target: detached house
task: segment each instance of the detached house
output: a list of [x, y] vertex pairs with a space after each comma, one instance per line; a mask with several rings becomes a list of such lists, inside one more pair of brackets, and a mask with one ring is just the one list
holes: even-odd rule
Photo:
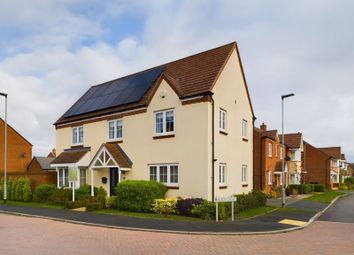
[[[282, 176], [282, 167], [283, 155], [287, 155], [287, 148], [285, 145], [285, 154], [283, 151], [282, 145], [279, 139], [277, 130], [267, 130], [267, 126], [263, 123], [259, 128], [254, 128], [253, 142], [254, 146], [253, 179], [253, 183], [254, 189], [269, 191], [280, 187], [283, 181]], [[284, 175], [285, 183], [286, 187], [288, 183], [287, 166], [287, 162], [285, 162], [284, 169], [285, 177]]]
[[211, 199], [215, 196], [224, 196], [251, 191], [253, 184], [253, 126], [254, 114], [236, 43], [231, 43], [214, 49], [91, 87], [76, 103], [55, 122], [57, 156], [51, 165], [56, 168], [59, 188], [71, 185], [68, 178], [69, 171], [77, 171], [78, 179], [75, 183], [75, 187], [85, 184], [105, 188], [109, 195], [113, 195], [116, 184], [122, 180], [132, 179], [147, 180], [156, 180], [165, 184], [169, 189], [168, 196], [197, 197]]
[[[303, 166], [302, 162], [301, 155], [303, 151], [303, 138], [301, 133], [291, 133], [289, 134], [284, 134], [284, 142], [288, 149], [287, 150], [288, 172], [288, 178], [289, 184], [300, 184], [301, 182], [302, 170]], [[282, 140], [282, 135], [279, 135], [279, 139], [281, 143]]]
[[321, 148], [317, 148], [307, 142], [304, 142], [303, 160], [304, 164], [304, 170], [306, 173], [304, 176], [304, 183], [314, 183], [325, 184], [329, 188], [333, 189], [339, 186], [340, 161], [341, 155], [340, 151], [340, 147]]

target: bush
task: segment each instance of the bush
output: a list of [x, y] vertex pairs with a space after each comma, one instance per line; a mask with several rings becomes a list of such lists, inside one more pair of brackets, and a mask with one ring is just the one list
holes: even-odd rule
[[66, 207], [64, 208], [70, 209], [74, 209], [83, 207], [85, 205], [82, 202], [78, 201], [66, 201], [64, 206]]
[[204, 200], [202, 203], [195, 205], [192, 206], [191, 213], [195, 216], [205, 220], [210, 220], [215, 219], [215, 203], [213, 202], [208, 201]]
[[62, 188], [60, 189], [56, 189], [52, 194], [49, 201], [47, 202], [54, 204], [61, 205], [65, 205], [65, 203], [72, 200], [72, 189], [66, 189]]
[[23, 201], [26, 202], [30, 202], [32, 199], [32, 192], [30, 184], [30, 180], [27, 178], [24, 179], [23, 188]]
[[95, 195], [98, 204], [99, 204], [100, 209], [106, 208], [106, 201], [107, 193], [104, 188], [100, 187], [97, 191], [96, 196]]
[[235, 208], [236, 212], [240, 212], [259, 207], [265, 206], [266, 204], [267, 198], [265, 194], [263, 192], [259, 191], [253, 191], [246, 194], [244, 194], [236, 195], [237, 199], [237, 201], [235, 204]]
[[189, 198], [185, 199], [179, 199], [177, 202], [176, 207], [177, 211], [180, 215], [187, 216], [193, 216], [191, 212], [191, 210], [193, 207], [193, 205], [197, 205], [201, 204], [204, 200], [201, 198]]
[[167, 216], [170, 214], [176, 214], [177, 212], [176, 208], [177, 200], [178, 199], [172, 198], [169, 198], [165, 199], [155, 199], [154, 203], [152, 205], [152, 211], [159, 214], [163, 214], [163, 215]]
[[56, 185], [50, 184], [44, 184], [37, 186], [33, 194], [33, 200], [36, 202], [47, 203], [51, 201], [53, 193], [57, 190], [57, 189]]
[[117, 209], [117, 196], [110, 196], [112, 197], [108, 197], [106, 200], [106, 206], [110, 209]]
[[91, 202], [89, 203], [88, 203], [86, 207], [86, 211], [95, 211], [100, 209], [100, 207], [99, 203], [95, 202]]
[[325, 190], [325, 185], [323, 184], [314, 184], [314, 192], [324, 192]]
[[164, 198], [167, 191], [167, 187], [163, 184], [155, 181], [133, 180], [126, 180], [119, 183], [116, 188], [117, 200], [117, 208], [122, 210], [138, 212], [147, 212], [151, 210], [151, 206], [155, 199], [159, 199]]

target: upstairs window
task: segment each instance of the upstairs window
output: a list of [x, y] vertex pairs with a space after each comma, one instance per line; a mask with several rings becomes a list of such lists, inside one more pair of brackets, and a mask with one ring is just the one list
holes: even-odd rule
[[248, 124], [247, 120], [243, 119], [242, 122], [242, 138], [247, 138], [248, 134]]
[[280, 151], [280, 159], [283, 159], [283, 147], [281, 144]]
[[220, 163], [219, 166], [219, 185], [221, 186], [225, 186], [226, 184], [226, 164]]
[[120, 119], [116, 120], [113, 120], [108, 122], [109, 130], [109, 140], [121, 140], [122, 138], [123, 133], [122, 120]]
[[278, 145], [276, 143], [275, 148], [275, 157], [278, 157]]
[[224, 110], [220, 108], [219, 111], [219, 129], [222, 131], [226, 132], [227, 124], [227, 112]]
[[155, 133], [158, 135], [173, 134], [175, 130], [174, 126], [175, 126], [174, 110], [167, 110], [165, 111], [160, 111], [155, 113], [155, 118], [156, 122]]
[[268, 143], [268, 156], [271, 157], [272, 157], [272, 143]]
[[79, 126], [81, 127], [76, 127], [72, 128], [72, 143], [76, 145], [83, 144], [83, 137], [84, 135], [83, 130], [83, 126]]

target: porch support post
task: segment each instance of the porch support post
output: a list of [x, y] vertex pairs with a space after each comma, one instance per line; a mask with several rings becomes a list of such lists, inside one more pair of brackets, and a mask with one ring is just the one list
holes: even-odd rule
[[94, 197], [94, 170], [91, 168], [90, 167], [91, 173], [91, 196]]
[[59, 177], [59, 171], [58, 167], [56, 167], [57, 179], [57, 188], [59, 188], [59, 180], [60, 182]]

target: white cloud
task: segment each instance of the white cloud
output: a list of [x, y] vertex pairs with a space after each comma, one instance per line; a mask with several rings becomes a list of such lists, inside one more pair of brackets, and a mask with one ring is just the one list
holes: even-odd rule
[[[5, 56], [0, 62], [0, 90], [8, 90], [12, 124], [35, 145], [35, 152], [43, 154], [54, 145], [54, 129], [51, 124], [91, 85], [118, 77], [122, 75], [166, 62], [237, 39], [258, 122], [267, 122], [270, 128], [280, 128], [280, 93], [295, 92], [297, 96], [286, 101], [286, 127], [288, 131], [303, 132], [306, 139], [318, 146], [342, 145], [345, 153], [354, 161], [353, 139], [351, 135], [354, 119], [350, 114], [350, 109], [354, 108], [354, 86], [353, 81], [354, 59], [352, 26], [354, 22], [351, 12], [354, 6], [351, 1], [251, 1], [151, 1], [104, 1], [99, 5], [92, 1], [0, 1], [0, 40], [0, 46]], [[107, 19], [117, 20], [128, 12], [145, 18], [141, 35], [132, 34], [114, 43], [104, 42], [104, 35], [112, 30]], [[22, 38], [11, 36], [11, 29]]]

